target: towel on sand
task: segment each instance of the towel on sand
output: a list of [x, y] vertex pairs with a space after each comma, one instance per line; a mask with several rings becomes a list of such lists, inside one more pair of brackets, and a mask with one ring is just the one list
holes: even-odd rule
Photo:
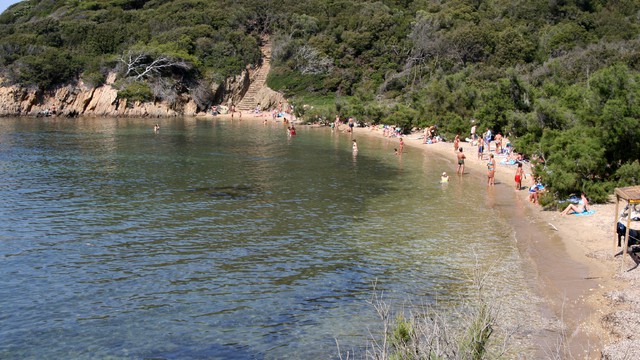
[[589, 211], [578, 213], [573, 213], [577, 216], [583, 216], [595, 214], [596, 210], [589, 210]]

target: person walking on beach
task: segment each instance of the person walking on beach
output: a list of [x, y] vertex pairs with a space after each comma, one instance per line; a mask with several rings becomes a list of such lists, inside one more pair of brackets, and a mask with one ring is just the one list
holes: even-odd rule
[[459, 134], [457, 134], [454, 139], [453, 145], [454, 147], [454, 152], [457, 152], [458, 150], [460, 141]]
[[488, 185], [490, 186], [494, 186], [495, 184], [495, 177], [496, 163], [494, 159], [494, 155], [490, 153], [490, 158], [488, 164], [487, 162], [488, 173], [487, 171], [488, 181]]
[[522, 163], [518, 162], [518, 166], [516, 170], [515, 177], [515, 182], [516, 190], [521, 190], [522, 186], [522, 180], [523, 176], [525, 179], [526, 177], [524, 174], [522, 166]]
[[472, 141], [476, 140], [476, 132], [477, 126], [474, 124], [471, 128], [470, 133]]
[[464, 153], [463, 155], [463, 148], [459, 148], [459, 152], [457, 154], [458, 166], [457, 171], [461, 176], [464, 172], [464, 165], [466, 157]]

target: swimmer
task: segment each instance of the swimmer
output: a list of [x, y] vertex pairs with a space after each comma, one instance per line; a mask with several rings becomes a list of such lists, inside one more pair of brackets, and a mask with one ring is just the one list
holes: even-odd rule
[[352, 147], [354, 153], [358, 152], [358, 148], [357, 144], [356, 139], [354, 139], [352, 140], [353, 144]]
[[443, 172], [441, 178], [441, 183], [448, 183], [449, 181], [449, 177], [446, 172]]

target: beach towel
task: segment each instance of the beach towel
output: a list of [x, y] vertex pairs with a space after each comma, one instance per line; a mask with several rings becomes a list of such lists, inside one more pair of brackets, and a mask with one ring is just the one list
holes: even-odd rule
[[573, 213], [577, 216], [582, 216], [591, 215], [596, 213], [596, 210], [589, 210], [589, 211], [578, 213]]
[[500, 161], [500, 164], [505, 165], [513, 165], [517, 164], [517, 161], [512, 159], [507, 161], [505, 158], [504, 160]]

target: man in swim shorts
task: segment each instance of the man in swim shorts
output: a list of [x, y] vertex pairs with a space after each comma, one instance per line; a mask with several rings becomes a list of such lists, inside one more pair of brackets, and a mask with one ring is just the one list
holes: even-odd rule
[[460, 146], [459, 151], [457, 154], [458, 165], [457, 172], [458, 173], [462, 175], [464, 172], [464, 162], [466, 157], [464, 153], [463, 155], [463, 148], [461, 147]]

